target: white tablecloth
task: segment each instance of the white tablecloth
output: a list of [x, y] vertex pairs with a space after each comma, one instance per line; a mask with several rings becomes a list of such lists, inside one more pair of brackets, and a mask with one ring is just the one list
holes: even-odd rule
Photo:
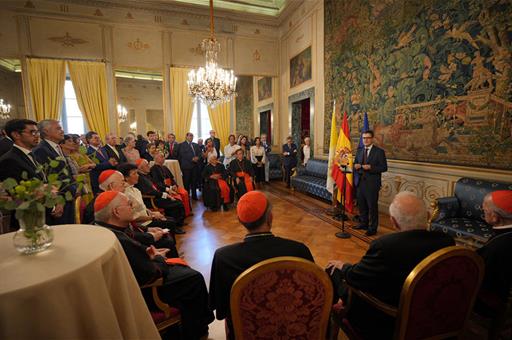
[[178, 186], [183, 188], [183, 182], [181, 169], [178, 160], [164, 160], [164, 165], [169, 168], [169, 169], [172, 173]]
[[161, 339], [152, 320], [122, 247], [113, 233], [105, 228], [87, 225], [63, 225], [54, 227], [54, 243], [47, 251], [33, 255], [20, 255], [12, 245], [13, 233], [0, 235], [0, 339]]

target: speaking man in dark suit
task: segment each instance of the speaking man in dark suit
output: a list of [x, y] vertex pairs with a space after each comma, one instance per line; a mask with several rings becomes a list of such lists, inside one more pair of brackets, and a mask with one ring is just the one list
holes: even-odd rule
[[[38, 122], [38, 127], [42, 140], [33, 150], [36, 159], [40, 164], [48, 163], [53, 160], [57, 160], [60, 164], [55, 168], [49, 167], [49, 173], [59, 173], [59, 180], [73, 180], [72, 172], [64, 156], [59, 144], [64, 138], [64, 132], [59, 121], [51, 119], [46, 119]], [[74, 223], [74, 204], [71, 200], [65, 203], [63, 215], [59, 217], [55, 216], [50, 216], [48, 222], [50, 225], [65, 224], [70, 224]], [[76, 186], [71, 186], [65, 191], [70, 191], [74, 197]], [[66, 169], [67, 174], [61, 170]]]
[[[371, 295], [384, 302], [393, 306], [398, 306], [400, 295], [404, 281], [417, 264], [435, 251], [455, 244], [452, 238], [446, 234], [439, 232], [431, 232], [426, 230], [428, 215], [424, 202], [411, 192], [405, 191], [396, 195], [389, 208], [391, 222], [400, 232], [388, 234], [373, 241], [367, 251], [358, 264], [350, 264], [339, 261], [330, 261], [327, 268], [333, 282], [335, 295], [345, 301], [347, 297], [346, 287], [342, 283], [343, 278], [351, 286]], [[375, 309], [353, 295], [352, 303], [348, 312], [347, 317], [353, 327], [362, 334], [364, 339], [392, 339], [395, 322], [394, 319]]]
[[496, 235], [489, 240], [484, 246], [477, 250], [478, 254], [484, 259], [485, 265], [485, 273], [480, 292], [475, 304], [475, 310], [480, 314], [488, 316], [494, 316], [501, 306], [501, 302], [505, 302], [512, 287], [512, 251], [511, 247], [512, 241], [512, 190], [499, 190], [488, 194], [484, 199], [482, 206], [485, 220], [488, 224], [492, 225]]
[[193, 134], [189, 132], [186, 135], [186, 141], [182, 142], [179, 146], [177, 154], [177, 159], [179, 160], [180, 166], [183, 176], [184, 187], [188, 192], [192, 191], [192, 199], [197, 200], [197, 195], [196, 190], [197, 186], [197, 182], [199, 179], [199, 164], [201, 157], [201, 152], [197, 143], [192, 142], [193, 138]]
[[210, 137], [206, 139], [205, 144], [205, 146], [208, 142], [208, 140], [212, 140], [213, 142], [214, 148], [216, 149], [218, 157], [220, 157], [220, 139], [216, 137], [216, 133], [214, 130], [210, 130]]
[[381, 187], [381, 174], [387, 171], [387, 161], [384, 150], [373, 144], [373, 140], [374, 134], [372, 130], [364, 131], [362, 136], [364, 147], [357, 150], [356, 158], [354, 163], [354, 170], [359, 173], [360, 179], [357, 188], [357, 199], [359, 211], [360, 225], [354, 229], [365, 229], [368, 237], [376, 234], [378, 226], [378, 205], [379, 191]]
[[103, 150], [101, 144], [101, 140], [98, 134], [93, 131], [89, 131], [86, 135], [86, 139], [88, 144], [87, 155], [96, 162], [97, 162], [96, 167], [91, 170], [90, 174], [92, 190], [95, 195], [100, 192], [98, 180], [99, 176], [102, 171], [109, 169], [114, 169], [117, 164], [118, 164], [117, 160], [113, 158], [109, 158], [108, 154]]
[[292, 143], [292, 138], [290, 135], [287, 139], [287, 143], [283, 145], [282, 149], [283, 159], [283, 163], [285, 171], [285, 177], [288, 189], [290, 186], [292, 169], [297, 166], [297, 154], [298, 150], [296, 144]]
[[174, 134], [170, 132], [167, 136], [167, 142], [165, 142], [165, 149], [168, 153], [166, 159], [177, 159], [178, 143], [176, 142], [176, 138]]
[[271, 231], [272, 223], [272, 207], [265, 194], [259, 191], [251, 191], [242, 196], [237, 205], [237, 213], [240, 223], [244, 225], [248, 232], [243, 241], [217, 249], [214, 255], [211, 269], [211, 273], [209, 294], [210, 308], [216, 311], [217, 320], [228, 318], [228, 326], [231, 330], [230, 334], [234, 334], [230, 318], [230, 293], [233, 283], [240, 274], [255, 264], [264, 260], [281, 256], [294, 256], [313, 261], [313, 257], [307, 246], [300, 242], [275, 236]]
[[118, 144], [118, 139], [116, 135], [112, 133], [110, 133], [106, 135], [105, 140], [106, 144], [102, 149], [109, 159], [113, 159], [117, 161], [117, 163], [125, 163], [127, 162], [126, 158], [119, 145]]

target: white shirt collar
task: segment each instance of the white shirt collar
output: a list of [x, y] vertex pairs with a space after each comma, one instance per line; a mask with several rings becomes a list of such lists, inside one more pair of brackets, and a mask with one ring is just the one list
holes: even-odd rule
[[493, 229], [500, 230], [506, 229], [510, 229], [512, 228], [512, 224], [508, 224], [510, 225], [498, 226], [493, 226]]
[[19, 145], [15, 144], [12, 145], [16, 147], [19, 149], [26, 155], [30, 157], [31, 155], [28, 154], [32, 151], [30, 150], [25, 148]]
[[[46, 143], [47, 141], [57, 152], [59, 149], [59, 145], [56, 143], [50, 140], [46, 140], [45, 138]], [[61, 153], [59, 152], [58, 152], [59, 154]]]

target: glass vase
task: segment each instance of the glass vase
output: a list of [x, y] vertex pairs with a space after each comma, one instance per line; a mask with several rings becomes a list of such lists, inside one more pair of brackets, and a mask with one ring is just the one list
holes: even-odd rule
[[13, 244], [18, 251], [23, 254], [34, 254], [46, 250], [53, 243], [53, 231], [49, 226], [45, 224], [45, 211], [39, 211], [36, 209], [16, 213], [16, 217], [21, 228], [15, 233], [13, 240]]

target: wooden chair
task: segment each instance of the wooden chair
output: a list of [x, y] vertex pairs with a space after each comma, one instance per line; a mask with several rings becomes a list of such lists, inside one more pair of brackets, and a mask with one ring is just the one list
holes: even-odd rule
[[75, 198], [74, 207], [74, 216], [75, 224], [81, 224], [84, 210], [85, 210], [85, 206], [83, 206], [82, 201], [82, 196], [78, 196]]
[[[368, 294], [350, 286], [349, 298], [345, 313], [350, 310], [350, 304], [354, 294], [374, 307], [386, 314], [395, 318], [395, 329], [393, 339], [407, 340], [424, 339], [443, 339], [456, 337], [461, 339], [470, 314], [484, 274], [484, 262], [475, 252], [459, 246], [452, 246], [436, 251], [418, 264], [407, 277], [403, 285], [398, 308], [387, 304]], [[348, 319], [334, 315], [333, 319], [340, 326], [350, 339], [362, 339], [361, 335], [351, 325]]]
[[325, 339], [328, 323], [333, 294], [332, 285], [328, 276], [323, 269], [311, 262], [301, 258], [291, 257], [277, 257], [260, 262], [245, 271], [237, 278], [231, 289], [230, 301], [232, 322], [236, 339], [270, 339], [274, 338], [289, 339]]
[[150, 289], [152, 301], [154, 305], [151, 303], [149, 305], [150, 312], [154, 322], [159, 332], [160, 332], [174, 325], [179, 325], [181, 322], [181, 315], [179, 310], [170, 306], [162, 301], [161, 300], [158, 294], [158, 287], [163, 286], [163, 280], [164, 279], [160, 278], [153, 282], [153, 283], [141, 286], [141, 289]]

